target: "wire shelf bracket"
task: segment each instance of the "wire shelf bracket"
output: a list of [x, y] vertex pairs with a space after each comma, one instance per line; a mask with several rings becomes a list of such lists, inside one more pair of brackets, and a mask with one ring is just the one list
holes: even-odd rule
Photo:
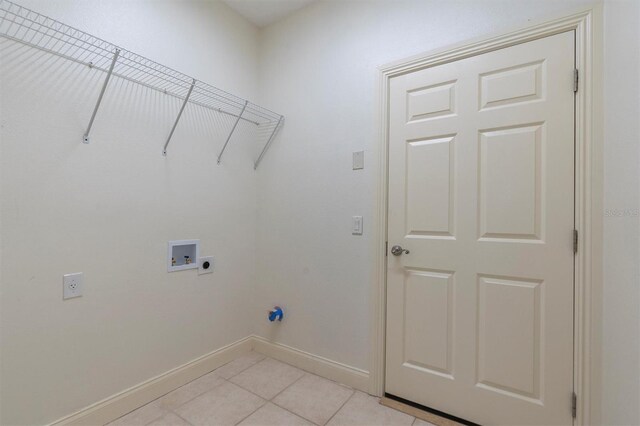
[[217, 160], [217, 162], [218, 166], [221, 162], [221, 159], [224, 152], [240, 120], [241, 119], [244, 112], [248, 103], [248, 101], [246, 101], [231, 130], [227, 137], [225, 142], [220, 153], [219, 154]]
[[105, 73], [106, 76], [87, 128], [83, 136], [83, 143], [89, 143], [91, 130], [104, 97], [108, 84], [114, 76], [181, 100], [182, 106], [163, 148], [164, 156], [176, 129], [178, 123], [188, 103], [235, 118], [233, 126], [218, 157], [219, 162], [228, 144], [240, 126], [247, 125], [254, 129], [253, 136], [259, 142], [268, 138], [267, 142], [254, 165], [257, 167], [283, 121], [282, 115], [180, 72], [56, 20], [7, 0], [0, 0], [0, 37], [43, 51]]
[[254, 164], [254, 170], [256, 170], [263, 158], [270, 145], [273, 140], [283, 121], [283, 116], [280, 116], [280, 117], [274, 129], [266, 143], [258, 158]]
[[167, 148], [169, 144], [177, 126], [191, 95], [196, 82], [193, 78], [192, 83], [181, 107], [168, 137], [164, 145], [163, 150], [163, 155], [166, 156], [167, 154]]
[[88, 144], [90, 141], [89, 137], [91, 129], [99, 108], [101, 103], [108, 84], [117, 60], [120, 53], [120, 49], [116, 49], [110, 66], [108, 71], [98, 98], [97, 102], [95, 106], [89, 123], [86, 131], [83, 137], [83, 143]]

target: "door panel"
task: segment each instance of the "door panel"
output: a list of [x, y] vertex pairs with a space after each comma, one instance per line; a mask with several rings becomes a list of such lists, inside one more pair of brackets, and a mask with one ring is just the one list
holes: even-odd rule
[[540, 401], [540, 376], [541, 372], [540, 357], [541, 328], [540, 301], [543, 283], [539, 281], [508, 277], [499, 277], [479, 276], [478, 281], [478, 319], [478, 383], [487, 389], [505, 392], [517, 397], [522, 396]]
[[407, 170], [406, 197], [407, 207], [406, 211], [407, 235], [453, 236], [453, 198], [450, 193], [454, 178], [452, 161], [453, 155], [454, 137], [442, 137], [442, 138], [408, 141], [407, 152]]
[[543, 78], [546, 78], [543, 60], [527, 64], [518, 65], [504, 69], [489, 72], [480, 75], [480, 110], [500, 106], [543, 99]]
[[451, 273], [437, 271], [414, 271], [408, 270], [404, 288], [405, 300], [405, 321], [409, 322], [404, 329], [405, 353], [404, 357], [406, 366], [420, 371], [424, 370], [447, 376], [451, 375], [453, 292], [453, 278]]
[[570, 424], [573, 362], [573, 273], [574, 95], [573, 91], [574, 33], [568, 32], [392, 78], [390, 87], [388, 243], [410, 249], [408, 254], [387, 257], [387, 317], [386, 392], [481, 424]]
[[480, 238], [513, 238], [540, 239], [541, 196], [540, 191], [542, 138], [544, 133], [543, 122], [521, 126], [480, 131], [479, 166], [479, 220]]
[[455, 81], [451, 81], [414, 89], [407, 92], [407, 122], [413, 122], [450, 115], [454, 115], [455, 87]]

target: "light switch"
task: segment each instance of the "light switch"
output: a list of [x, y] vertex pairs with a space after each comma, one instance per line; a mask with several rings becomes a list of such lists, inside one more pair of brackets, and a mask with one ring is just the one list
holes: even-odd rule
[[364, 169], [364, 151], [360, 151], [356, 152], [353, 152], [353, 170], [357, 170]]
[[361, 216], [353, 216], [352, 219], [352, 234], [355, 235], [362, 235], [363, 233], [363, 217]]

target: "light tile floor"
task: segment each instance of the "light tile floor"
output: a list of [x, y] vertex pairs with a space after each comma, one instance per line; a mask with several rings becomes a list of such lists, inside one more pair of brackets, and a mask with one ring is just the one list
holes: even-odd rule
[[144, 425], [163, 426], [214, 426], [238, 425], [245, 426], [298, 425], [365, 426], [388, 425], [426, 426], [433, 425], [406, 414], [381, 405], [377, 398], [264, 356], [256, 352], [251, 352], [217, 369], [112, 422], [108, 426], [140, 426]]

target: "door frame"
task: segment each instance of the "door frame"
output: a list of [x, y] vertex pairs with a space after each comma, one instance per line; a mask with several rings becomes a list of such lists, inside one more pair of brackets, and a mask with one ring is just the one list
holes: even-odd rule
[[370, 369], [370, 393], [379, 396], [384, 394], [385, 367], [387, 212], [388, 203], [389, 87], [391, 78], [408, 73], [569, 31], [575, 31], [576, 43], [576, 67], [579, 72], [578, 90], [575, 99], [575, 226], [579, 236], [577, 252], [575, 256], [574, 313], [574, 390], [577, 395], [576, 425], [598, 424], [600, 419], [600, 387], [602, 276], [603, 171], [602, 50], [602, 4], [597, 4], [571, 14], [514, 29], [500, 34], [482, 37], [385, 65], [378, 69], [377, 100], [379, 111], [376, 119], [378, 131], [378, 179], [376, 193], [376, 209], [374, 221], [375, 261], [372, 284], [371, 311], [372, 355]]

